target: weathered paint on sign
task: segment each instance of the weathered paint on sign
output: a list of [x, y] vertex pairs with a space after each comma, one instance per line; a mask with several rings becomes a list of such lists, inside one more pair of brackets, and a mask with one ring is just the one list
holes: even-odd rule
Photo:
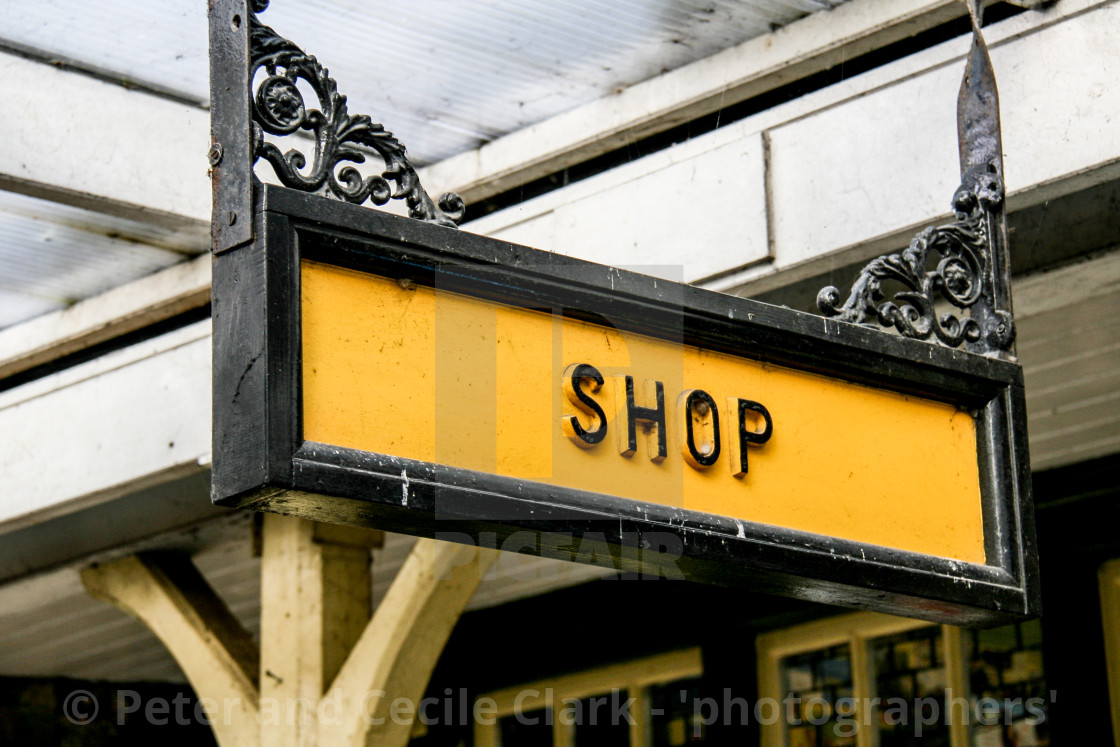
[[[508, 306], [305, 260], [301, 266], [304, 437], [309, 441], [414, 459], [686, 509], [972, 563], [986, 562], [975, 422], [968, 412], [953, 406], [636, 334], [551, 313]], [[688, 453], [683, 398], [698, 389], [714, 401], [720, 430], [719, 452], [709, 467]], [[627, 424], [618, 417], [627, 375], [633, 378], [634, 407], [654, 408], [655, 381], [664, 390], [665, 456], [660, 459], [657, 427], [638, 422], [636, 449], [629, 456], [617, 437]], [[750, 469], [740, 475], [737, 400], [761, 404], [772, 419], [772, 435], [762, 443], [746, 445]], [[693, 396], [693, 447], [706, 458], [717, 452], [712, 414]], [[602, 387], [583, 377], [579, 389], [602, 409], [604, 423], [572, 393], [572, 366], [591, 365], [605, 379]], [[574, 443], [571, 417], [587, 432], [607, 428], [598, 444]], [[765, 427], [756, 409], [745, 414], [748, 433], [760, 433]]]

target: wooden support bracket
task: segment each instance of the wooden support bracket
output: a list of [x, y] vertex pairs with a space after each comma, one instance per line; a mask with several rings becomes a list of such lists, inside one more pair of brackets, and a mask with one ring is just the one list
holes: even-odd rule
[[141, 621], [161, 640], [178, 662], [198, 695], [215, 704], [218, 712], [207, 714], [221, 747], [247, 747], [259, 744], [257, 732], [258, 698], [257, 684], [258, 654], [251, 636], [236, 619], [186, 556], [167, 553], [144, 553], [84, 569], [81, 574], [83, 583], [90, 594], [117, 607]]
[[470, 597], [497, 556], [497, 551], [426, 539], [418, 540], [371, 620], [370, 548], [380, 544], [383, 533], [325, 525], [268, 513], [261, 529], [261, 645], [259, 649], [189, 559], [179, 554], [142, 554], [87, 568], [81, 576], [89, 593], [116, 606], [147, 625], [173, 654], [200, 698], [217, 705], [219, 713], [209, 715], [221, 747], [292, 745], [402, 747], [408, 743], [413, 717], [390, 713], [393, 702], [403, 698], [415, 705], [420, 699], [443, 647]]
[[326, 696], [333, 704], [340, 705], [343, 717], [323, 727], [329, 737], [324, 744], [352, 747], [403, 747], [408, 741], [413, 719], [393, 718], [390, 712], [393, 701], [402, 698], [416, 705], [427, 685], [432, 671], [455, 624], [482, 578], [496, 559], [499, 551], [422, 538], [417, 541], [371, 621], [354, 647]]

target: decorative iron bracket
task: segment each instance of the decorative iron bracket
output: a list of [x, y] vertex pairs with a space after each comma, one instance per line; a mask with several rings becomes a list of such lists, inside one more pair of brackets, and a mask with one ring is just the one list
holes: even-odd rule
[[[336, 83], [319, 61], [260, 21], [257, 15], [267, 8], [270, 0], [213, 0], [211, 7], [211, 48], [225, 64], [211, 74], [212, 103], [216, 112], [210, 158], [214, 176], [215, 204], [213, 227], [215, 251], [223, 251], [252, 238], [247, 219], [236, 230], [238, 212], [247, 212], [247, 205], [231, 206], [228, 201], [245, 200], [245, 179], [257, 184], [251, 168], [260, 158], [267, 161], [283, 186], [355, 204], [385, 205], [391, 199], [405, 199], [411, 218], [454, 228], [464, 215], [464, 201], [454, 193], [443, 194], [437, 205], [425, 191], [403, 145], [391, 132], [368, 116], [349, 114], [346, 96], [339, 94]], [[363, 164], [369, 155], [379, 156], [385, 165], [381, 173], [365, 177], [353, 164]], [[315, 105], [309, 105], [299, 85], [301, 81], [314, 93]], [[310, 147], [296, 140], [283, 140], [300, 133], [314, 140]], [[294, 144], [286, 152], [272, 139]], [[226, 159], [231, 147], [241, 158]]]
[[[957, 118], [962, 183], [951, 200], [957, 220], [947, 225], [927, 228], [917, 235], [904, 251], [878, 257], [863, 268], [842, 306], [840, 290], [832, 286], [821, 289], [816, 302], [822, 314], [853, 323], [894, 327], [900, 334], [993, 357], [1013, 358], [1015, 333], [1010, 294], [1010, 279], [998, 96], [993, 67], [981, 32], [982, 10], [978, 0], [968, 0], [973, 38], [958, 99]], [[892, 281], [904, 287], [887, 300], [882, 284]], [[969, 315], [948, 311], [938, 315], [936, 305], [940, 300]]]

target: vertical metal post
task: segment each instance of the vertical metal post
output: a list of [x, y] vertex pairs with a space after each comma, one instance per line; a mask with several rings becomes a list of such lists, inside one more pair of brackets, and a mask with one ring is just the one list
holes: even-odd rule
[[[210, 0], [209, 15], [211, 116], [211, 145], [208, 156], [211, 167], [213, 199], [211, 236], [213, 253], [220, 253], [251, 240], [253, 236], [252, 215], [253, 184], [250, 121], [250, 71], [249, 56], [250, 0]], [[260, 0], [252, 0], [254, 5], [263, 5]]]

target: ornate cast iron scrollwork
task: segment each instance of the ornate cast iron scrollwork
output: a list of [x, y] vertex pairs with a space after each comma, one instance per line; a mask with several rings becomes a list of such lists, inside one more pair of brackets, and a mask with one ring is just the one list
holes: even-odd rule
[[[991, 265], [988, 213], [1000, 209], [1003, 201], [1003, 182], [993, 170], [973, 173], [953, 196], [953, 207], [958, 220], [946, 225], [926, 228], [913, 239], [905, 251], [876, 258], [862, 270], [845, 302], [840, 306], [841, 292], [834, 286], [823, 288], [817, 296], [817, 306], [825, 316], [839, 317], [843, 321], [864, 324], [876, 319], [882, 326], [892, 326], [905, 336], [926, 340], [934, 338], [946, 346], [956, 347], [966, 343], [980, 343], [985, 334], [978, 319], [947, 312], [938, 317], [934, 305], [940, 297], [962, 311], [970, 309], [984, 298], [984, 287]], [[886, 301], [881, 285], [891, 279], [906, 287]], [[938, 262], [930, 268], [931, 253], [936, 253]], [[1010, 321], [1009, 317], [1004, 320], [1004, 331]], [[1007, 337], [997, 329], [998, 337]]]
[[[968, 349], [985, 355], [1006, 356], [1012, 353], [1015, 333], [1010, 303], [1001, 141], [997, 92], [992, 65], [980, 29], [982, 8], [978, 0], [967, 0], [974, 35], [958, 100], [958, 129], [962, 182], [952, 199], [957, 221], [921, 231], [902, 252], [881, 256], [863, 268], [842, 306], [840, 290], [832, 286], [821, 289], [816, 302], [822, 314], [849, 322], [893, 327], [905, 336]], [[938, 316], [934, 305], [942, 299], [968, 316], [950, 311]], [[904, 287], [887, 300], [882, 283], [894, 281]]]
[[[250, 18], [250, 66], [252, 125], [253, 159], [266, 158], [284, 186], [362, 205], [367, 199], [375, 205], [384, 205], [391, 199], [405, 199], [411, 217], [454, 228], [465, 212], [463, 200], [455, 193], [443, 194], [437, 206], [425, 191], [402, 143], [380, 124], [365, 115], [350, 115], [346, 100], [325, 68], [312, 56], [259, 21], [256, 15], [268, 7], [268, 0], [252, 0]], [[283, 153], [277, 145], [265, 139], [265, 132], [279, 138], [302, 131], [309, 133], [315, 140], [310, 170], [307, 156], [295, 147]], [[362, 164], [367, 159], [362, 147], [374, 150], [384, 162], [382, 174], [364, 177], [352, 164]], [[305, 81], [315, 94], [319, 108], [308, 107], [296, 82]]]

